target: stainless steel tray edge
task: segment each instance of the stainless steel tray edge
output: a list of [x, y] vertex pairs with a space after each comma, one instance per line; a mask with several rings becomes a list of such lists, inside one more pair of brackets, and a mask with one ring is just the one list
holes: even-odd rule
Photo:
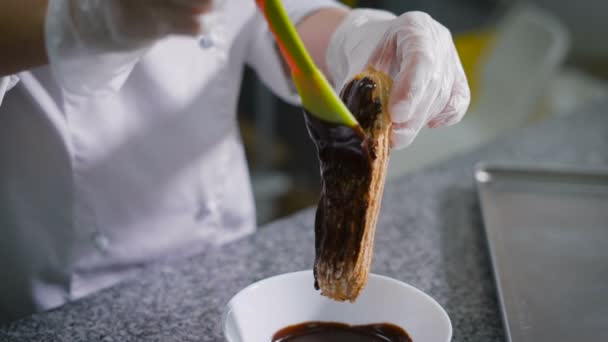
[[484, 211], [483, 188], [493, 182], [493, 175], [500, 173], [505, 173], [518, 174], [524, 177], [527, 175], [537, 176], [541, 175], [563, 178], [572, 178], [573, 177], [581, 179], [591, 177], [593, 178], [598, 177], [603, 181], [608, 181], [608, 169], [604, 168], [580, 167], [575, 165], [553, 164], [534, 164], [499, 162], [479, 162], [474, 167], [474, 177], [481, 215], [484, 226], [483, 231], [484, 237], [487, 243], [487, 253], [490, 259], [494, 281], [496, 287], [501, 316], [505, 333], [506, 341], [513, 342], [512, 335], [510, 327], [515, 326], [520, 322], [515, 321], [511, 322], [507, 312], [506, 304], [503, 297], [504, 290], [501, 284], [501, 274], [495, 256], [495, 252], [497, 248], [489, 235], [491, 233], [486, 226], [488, 219], [486, 215], [487, 209]]

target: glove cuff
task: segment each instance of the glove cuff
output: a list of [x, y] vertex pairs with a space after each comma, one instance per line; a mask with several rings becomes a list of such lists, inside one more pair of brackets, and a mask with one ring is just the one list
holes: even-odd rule
[[[332, 35], [326, 54], [326, 64], [328, 68], [329, 75], [336, 89], [340, 90], [348, 77], [355, 76], [349, 74], [359, 72], [364, 68], [368, 58], [375, 46], [370, 46], [370, 44], [375, 44], [385, 32], [387, 26], [382, 24], [391, 20], [397, 16], [392, 13], [384, 10], [368, 9], [353, 9], [347, 15], [340, 24]], [[379, 25], [368, 25], [373, 23], [379, 23]]]

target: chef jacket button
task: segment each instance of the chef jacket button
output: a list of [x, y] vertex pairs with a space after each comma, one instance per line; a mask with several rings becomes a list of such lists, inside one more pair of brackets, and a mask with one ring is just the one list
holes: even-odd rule
[[103, 252], [107, 252], [109, 248], [110, 242], [108, 237], [98, 232], [94, 232], [92, 236], [92, 239], [97, 249]]
[[199, 222], [205, 219], [210, 213], [210, 211], [208, 207], [203, 205], [196, 211], [194, 219]]
[[199, 41], [200, 47], [206, 49], [210, 48], [214, 46], [214, 43], [212, 38], [206, 35], [204, 36], [202, 36]]

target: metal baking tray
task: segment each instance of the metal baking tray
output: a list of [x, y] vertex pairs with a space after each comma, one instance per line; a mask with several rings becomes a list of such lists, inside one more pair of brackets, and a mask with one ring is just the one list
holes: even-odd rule
[[580, 170], [555, 167], [537, 168], [482, 164], [475, 168], [475, 177], [495, 279], [497, 286], [507, 340], [513, 342], [566, 341], [589, 342], [608, 341], [608, 170]]

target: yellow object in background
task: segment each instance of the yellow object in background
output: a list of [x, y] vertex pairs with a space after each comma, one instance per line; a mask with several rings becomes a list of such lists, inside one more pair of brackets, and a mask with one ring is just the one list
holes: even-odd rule
[[357, 3], [357, 1], [355, 0], [342, 0], [341, 2], [346, 5], [350, 7], [355, 7]]
[[481, 67], [485, 61], [485, 57], [493, 42], [495, 35], [494, 31], [488, 30], [483, 31], [473, 31], [455, 35], [454, 42], [460, 58], [471, 89], [471, 99], [472, 105], [474, 104], [478, 90]]

